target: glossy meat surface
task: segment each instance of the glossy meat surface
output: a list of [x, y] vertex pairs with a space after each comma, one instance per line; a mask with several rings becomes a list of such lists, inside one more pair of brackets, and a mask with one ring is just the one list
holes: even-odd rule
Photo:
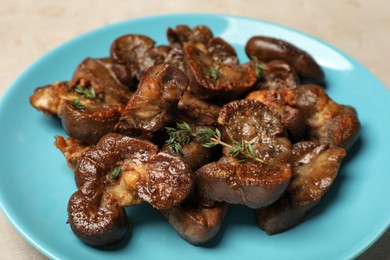
[[268, 206], [279, 198], [287, 186], [291, 177], [290, 165], [286, 163], [281, 163], [277, 165], [268, 165], [252, 161], [240, 162], [236, 159], [229, 157], [223, 157], [217, 162], [207, 164], [195, 172], [197, 181], [196, 190], [196, 195], [208, 205], [213, 205], [214, 201], [221, 202], [227, 202], [231, 204], [242, 204], [252, 208], [258, 208]]
[[153, 144], [114, 134], [108, 134], [102, 138], [96, 146], [91, 147], [83, 152], [75, 170], [75, 178], [78, 189], [69, 200], [68, 207], [69, 223], [73, 231], [79, 239], [88, 244], [94, 246], [102, 246], [117, 242], [125, 236], [129, 229], [127, 218], [125, 212], [118, 202], [110, 192], [108, 187], [111, 185], [109, 173], [125, 158], [136, 161], [151, 155], [157, 153], [157, 149]]
[[289, 140], [286, 136], [286, 132], [284, 126], [276, 114], [270, 110], [263, 104], [256, 100], [244, 99], [233, 101], [224, 106], [220, 112], [218, 122], [223, 137], [226, 142], [231, 143], [234, 141], [239, 142], [243, 140], [252, 144], [256, 156], [267, 162], [274, 162], [287, 161], [291, 154], [291, 144]]
[[250, 38], [245, 47], [246, 52], [249, 57], [256, 57], [260, 60], [266, 62], [277, 59], [285, 61], [291, 65], [302, 79], [307, 81], [314, 82], [321, 82], [324, 78], [324, 74], [321, 68], [313, 58], [310, 54], [299, 48], [290, 43], [283, 40], [265, 36], [254, 36]]
[[195, 140], [193, 140], [188, 143], [182, 145], [182, 149], [179, 153], [170, 147], [164, 146], [162, 150], [165, 152], [178, 157], [183, 161], [188, 164], [193, 171], [197, 170], [204, 165], [212, 161], [213, 158], [216, 157], [213, 153], [218, 153], [214, 150], [206, 148], [199, 143]]
[[[235, 65], [225, 64], [221, 57], [213, 57], [213, 53], [210, 53], [208, 46], [201, 43], [189, 42], [184, 48], [184, 55], [185, 69], [190, 81], [190, 90], [196, 96], [201, 99], [205, 99], [232, 100], [245, 93], [254, 85], [257, 79], [254, 67], [252, 63], [249, 63], [241, 65]], [[216, 54], [220, 54], [222, 52], [216, 52]], [[229, 61], [231, 59], [229, 55]]]
[[256, 210], [256, 218], [258, 226], [263, 229], [269, 234], [279, 233], [296, 225], [303, 221], [306, 216], [310, 211], [320, 200], [331, 186], [338, 173], [342, 160], [346, 155], [345, 149], [337, 147], [328, 147], [327, 145], [316, 142], [305, 141], [298, 143], [293, 146], [293, 155], [291, 159], [292, 171], [292, 178], [285, 192], [279, 200], [270, 206]]
[[120, 81], [127, 86], [132, 87], [141, 79], [144, 72], [149, 68], [155, 65], [163, 63], [164, 60], [169, 50], [163, 47], [157, 48], [153, 39], [143, 35], [135, 34], [128, 34], [117, 38], [111, 45], [110, 54], [113, 60], [113, 68], [115, 73]]
[[333, 146], [342, 147], [347, 149], [352, 146], [359, 134], [360, 130], [360, 122], [358, 118], [357, 112], [353, 107], [339, 104], [331, 99], [322, 87], [310, 84], [304, 84], [294, 89], [290, 89], [263, 91], [254, 91], [247, 96], [248, 99], [256, 99], [263, 103], [273, 111], [280, 115], [282, 121], [286, 126], [292, 137], [298, 140], [304, 131], [303, 136], [304, 140], [316, 140], [322, 143], [327, 143]]
[[294, 69], [287, 63], [283, 61], [279, 60], [273, 60], [262, 65], [265, 68], [261, 71], [262, 73], [259, 81], [257, 84], [257, 88], [263, 90], [293, 89], [298, 86], [300, 81], [298, 76]]
[[65, 131], [68, 135], [86, 143], [95, 144], [104, 135], [112, 131], [119, 118], [124, 107], [132, 94], [126, 87], [119, 83], [111, 69], [112, 64], [110, 59], [95, 59], [87, 58], [79, 65], [74, 74], [74, 76], [70, 82], [62, 82], [39, 88], [35, 92], [31, 97], [30, 101], [34, 107], [48, 115], [53, 114], [59, 117]]
[[217, 125], [217, 121], [221, 107], [221, 106], [200, 99], [195, 96], [188, 90], [184, 92], [184, 93], [178, 104], [178, 112], [183, 115], [187, 117], [189, 121], [192, 121], [198, 125], [213, 126]]
[[166, 218], [179, 235], [188, 242], [194, 245], [201, 245], [208, 242], [214, 238], [220, 229], [221, 224], [226, 214], [228, 206], [226, 203], [217, 203], [212, 207], [205, 207], [196, 202], [191, 202], [173, 208], [161, 211], [162, 215]]
[[211, 39], [212, 39], [213, 35], [212, 31], [206, 26], [202, 26], [202, 25], [191, 28], [189, 26], [185, 25], [179, 25], [174, 28], [168, 28], [167, 31], [167, 37], [170, 45], [177, 48], [181, 48], [186, 44], [191, 41], [194, 42], [199, 42], [205, 44]]
[[357, 111], [353, 107], [339, 104], [334, 101], [328, 96], [323, 88], [315, 85], [303, 85], [293, 91], [293, 100], [288, 100], [292, 105], [305, 111], [306, 115], [306, 123], [307, 125], [306, 138], [310, 140], [317, 140], [323, 143], [328, 143], [333, 146], [344, 147], [342, 148], [349, 149], [356, 140], [360, 131], [360, 122], [357, 115]]
[[280, 93], [276, 90], [260, 90], [249, 93], [246, 98], [249, 99], [254, 99], [259, 101], [265, 105], [278, 116], [280, 120], [286, 128], [290, 138], [290, 140], [295, 141], [301, 140], [303, 136], [306, 129], [306, 113], [302, 109], [288, 105], [286, 101]]
[[141, 80], [136, 91], [126, 106], [120, 117], [119, 121], [115, 127], [115, 131], [133, 136], [139, 136], [147, 139], [151, 138], [152, 134], [174, 120], [174, 117], [178, 102], [188, 85], [188, 80], [185, 74], [177, 68], [171, 65], [166, 64], [162, 64], [150, 68], [146, 71]]
[[193, 182], [192, 177], [192, 172], [188, 166], [178, 158], [164, 153], [158, 153], [158, 147], [150, 142], [113, 133], [109, 133], [99, 140], [98, 144], [85, 149], [80, 155], [75, 172], [75, 177], [78, 190], [71, 198], [68, 205], [69, 223], [74, 233], [85, 243], [95, 246], [102, 246], [119, 241], [124, 237], [128, 229], [127, 218], [122, 207], [140, 203], [144, 200], [158, 209], [166, 209], [176, 206], [184, 200], [192, 189]]
[[312, 57], [297, 46], [279, 39], [256, 35], [249, 40], [245, 49], [250, 60], [240, 64], [235, 48], [222, 38], [214, 36], [209, 28], [201, 25], [192, 28], [184, 24], [167, 30], [168, 45], [157, 45], [151, 37], [139, 34], [126, 34], [115, 39], [111, 46], [109, 58], [87, 58], [80, 63], [69, 81], [58, 82], [38, 88], [30, 98], [31, 105], [45, 114], [58, 116], [69, 139], [56, 135], [55, 145], [63, 154], [69, 167], [74, 171], [77, 190], [71, 197], [68, 204], [69, 223], [76, 236], [89, 245], [100, 247], [116, 243], [127, 237], [130, 227], [124, 208], [145, 202], [160, 212], [183, 239], [194, 245], [206, 244], [214, 238], [219, 230], [229, 204], [241, 204], [255, 210], [257, 225], [269, 234], [279, 233], [301, 223], [332, 185], [347, 150], [359, 135], [360, 123], [355, 108], [339, 104], [332, 100], [321, 86], [300, 83], [324, 83], [323, 71]]

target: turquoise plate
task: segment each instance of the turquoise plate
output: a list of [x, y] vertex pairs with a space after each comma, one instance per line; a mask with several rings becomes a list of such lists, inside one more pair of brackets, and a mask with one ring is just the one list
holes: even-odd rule
[[[56, 259], [178, 259], [243, 259], [250, 257], [269, 259], [339, 259], [354, 258], [374, 243], [389, 226], [390, 218], [390, 178], [389, 169], [390, 93], [367, 69], [350, 57], [326, 43], [295, 30], [262, 21], [231, 16], [200, 14], [179, 14], [143, 18], [131, 20], [98, 29], [69, 41], [40, 58], [16, 79], [3, 96], [0, 105], [0, 202], [1, 208], [10, 221], [25, 238], [46, 256]], [[166, 43], [165, 30], [178, 24], [194, 25], [207, 24], [217, 34], [235, 46], [242, 62], [246, 60], [243, 46], [251, 36], [260, 34], [281, 38], [299, 46], [314, 56], [325, 71], [329, 95], [337, 102], [354, 106], [357, 110], [362, 124], [362, 131], [359, 139], [344, 162], [334, 185], [308, 219], [298, 227], [277, 235], [269, 236], [256, 227], [253, 211], [240, 206], [232, 206], [218, 236], [212, 243], [204, 247], [193, 246], [181, 239], [159, 213], [146, 205], [140, 205], [127, 210], [134, 225], [129, 241], [112, 248], [102, 251], [85, 245], [74, 236], [67, 224], [67, 203], [70, 195], [76, 190], [72, 172], [67, 168], [63, 155], [53, 146], [54, 135], [65, 135], [57, 119], [42, 115], [30, 106], [28, 99], [36, 87], [70, 78], [77, 65], [86, 57], [99, 57], [108, 56], [111, 42], [120, 35], [130, 33], [141, 33], [153, 38], [160, 44]]]

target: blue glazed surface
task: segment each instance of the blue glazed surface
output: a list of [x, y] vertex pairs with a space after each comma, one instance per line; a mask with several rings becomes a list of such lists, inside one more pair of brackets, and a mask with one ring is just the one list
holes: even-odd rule
[[[0, 108], [0, 207], [8, 218], [21, 234], [39, 250], [52, 259], [177, 259], [181, 257], [188, 259], [242, 259], [249, 257], [268, 259], [341, 259], [354, 258], [365, 250], [390, 226], [390, 209], [388, 201], [390, 197], [389, 153], [390, 109], [390, 93], [367, 69], [350, 57], [324, 42], [292, 29], [262, 21], [230, 16], [199, 14], [178, 14], [131, 20], [101, 28], [76, 38], [60, 46], [39, 59], [17, 78], [1, 99]], [[211, 28], [216, 36], [220, 36], [235, 46], [242, 62], [247, 60], [243, 48], [250, 36], [262, 34], [284, 39], [306, 50], [319, 62], [326, 74], [328, 94], [337, 102], [354, 106], [357, 110], [362, 124], [362, 131], [359, 139], [344, 162], [334, 185], [319, 204], [309, 219], [299, 226], [281, 234], [269, 236], [256, 227], [252, 210], [239, 206], [232, 206], [217, 238], [207, 247], [195, 247], [181, 239], [159, 213], [146, 205], [140, 205], [127, 210], [133, 224], [133, 231], [128, 241], [114, 248], [103, 250], [92, 248], [82, 243], [75, 237], [66, 223], [67, 217], [66, 207], [69, 197], [75, 190], [73, 174], [67, 167], [63, 156], [53, 145], [55, 135], [64, 135], [59, 122], [36, 111], [29, 104], [28, 99], [36, 87], [70, 78], [78, 63], [86, 57], [99, 57], [108, 56], [111, 42], [120, 35], [130, 33], [140, 33], [150, 36], [160, 44], [166, 43], [165, 30], [178, 24], [198, 25], [203, 23]]]

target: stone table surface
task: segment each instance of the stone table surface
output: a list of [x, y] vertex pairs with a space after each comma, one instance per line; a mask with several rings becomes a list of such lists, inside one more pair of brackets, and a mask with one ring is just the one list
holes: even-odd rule
[[[382, 0], [346, 0], [342, 1], [334, 0], [283, 0], [279, 1], [271, 0], [195, 0], [191, 1], [167, 0], [126, 0], [110, 1], [106, 0], [98, 1], [86, 0], [82, 1], [70, 0], [66, 1], [52, 0], [0, 0], [0, 97], [20, 73], [38, 58], [50, 50], [72, 38], [86, 32], [99, 27], [128, 19], [151, 15], [177, 13], [218, 13], [244, 16], [261, 19], [294, 28], [326, 41], [352, 56], [364, 65], [382, 81], [389, 89], [390, 83], [389, 63], [390, 57], [390, 1]], [[0, 259], [46, 259], [46, 257], [29, 244], [13, 227], [0, 211]], [[378, 241], [359, 257], [359, 259], [390, 259], [390, 234], [388, 230]]]

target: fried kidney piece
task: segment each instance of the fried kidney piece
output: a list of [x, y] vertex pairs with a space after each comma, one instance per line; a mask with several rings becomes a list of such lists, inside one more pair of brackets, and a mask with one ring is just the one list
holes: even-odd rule
[[208, 126], [216, 126], [219, 113], [222, 107], [209, 101], [202, 100], [193, 95], [190, 91], [186, 90], [181, 98], [178, 103], [178, 113], [187, 117], [191, 121], [199, 125]]
[[282, 60], [290, 64], [295, 70], [303, 81], [312, 82], [322, 82], [324, 79], [324, 74], [320, 66], [316, 62], [311, 55], [294, 45], [290, 43], [283, 40], [270, 37], [262, 36], [255, 36], [250, 38], [245, 47], [246, 52], [249, 58], [255, 57], [260, 60], [264, 62], [268, 62], [272, 60]]
[[196, 245], [201, 245], [206, 243], [216, 236], [219, 230], [227, 211], [228, 205], [227, 203], [216, 203], [211, 207], [206, 207], [196, 201], [191, 201], [169, 209], [160, 211], [162, 215], [163, 215], [182, 238], [191, 244]]
[[211, 30], [206, 26], [201, 25], [191, 28], [189, 26], [185, 25], [179, 25], [174, 28], [169, 27], [167, 31], [167, 36], [170, 46], [174, 47], [175, 48], [181, 48], [187, 43], [190, 41], [204, 43], [202, 44], [207, 44], [208, 41], [213, 38], [213, 35]]
[[67, 99], [64, 102], [59, 116], [65, 131], [68, 135], [90, 144], [95, 144], [104, 135], [113, 131], [114, 127], [118, 121], [122, 111], [132, 94], [126, 87], [119, 83], [111, 69], [111, 59], [93, 59], [87, 58], [78, 66], [70, 83], [73, 91], [77, 94], [77, 98]]
[[61, 136], [55, 136], [55, 141], [54, 143], [56, 147], [57, 148], [62, 152], [67, 162], [68, 167], [74, 172], [78, 164], [80, 158], [83, 152], [91, 146], [74, 138], [70, 137], [66, 139]]
[[111, 58], [105, 58], [97, 59], [91, 58], [87, 58], [81, 62], [75, 71], [71, 80], [70, 83], [71, 86], [87, 86], [95, 90], [96, 99], [103, 100], [109, 103], [117, 103], [126, 104], [131, 97], [132, 93], [125, 85], [121, 84], [119, 80], [116, 76], [113, 70], [113, 62]]
[[295, 142], [301, 140], [304, 135], [306, 128], [306, 113], [302, 109], [288, 105], [286, 101], [280, 93], [276, 90], [260, 90], [249, 93], [246, 98], [251, 99], [257, 100], [265, 105], [278, 116], [285, 127], [289, 135], [290, 139]]
[[77, 167], [75, 171], [75, 178], [78, 189], [71, 197], [68, 204], [68, 213], [69, 217], [68, 221], [72, 230], [79, 239], [88, 244], [94, 246], [99, 247], [115, 243], [123, 239], [129, 229], [127, 217], [124, 210], [107, 190], [110, 184], [108, 176], [119, 163], [126, 159], [131, 160], [142, 158], [146, 159], [153, 154], [156, 154], [159, 149], [152, 144], [147, 142], [120, 136], [116, 134], [108, 134], [101, 139], [97, 145], [89, 148], [80, 156]]
[[[254, 85], [257, 80], [256, 73], [252, 62], [241, 65], [235, 64], [231, 65], [231, 55], [227, 56], [221, 55], [223, 53], [232, 53], [228, 50], [212, 51], [211, 47], [199, 42], [189, 42], [184, 47], [184, 66], [187, 74], [190, 80], [190, 91], [196, 96], [201, 99], [217, 99], [221, 101], [230, 101], [249, 91], [250, 88]], [[221, 47], [229, 45], [225, 43], [218, 45]], [[219, 41], [223, 41], [221, 38]]]
[[69, 201], [68, 207], [69, 221], [72, 230], [81, 240], [90, 245], [99, 247], [114, 243], [122, 239], [128, 230], [128, 223], [123, 207], [140, 203], [144, 200], [157, 209], [165, 209], [173, 207], [182, 202], [188, 195], [192, 188], [193, 182], [191, 169], [178, 158], [164, 153], [158, 153], [158, 147], [150, 142], [113, 133], [109, 133], [100, 139], [98, 143], [83, 152], [80, 157], [75, 172], [75, 177], [78, 191], [73, 194]]
[[224, 64], [233, 66], [234, 65], [238, 65], [238, 59], [237, 54], [234, 48], [228, 43], [221, 38], [220, 37], [216, 37], [211, 39], [207, 42], [207, 50], [210, 55], [215, 62], [219, 62]]
[[147, 202], [157, 209], [169, 209], [181, 203], [189, 194], [192, 189], [193, 183], [192, 172], [189, 166], [177, 157], [171, 155], [166, 153], [160, 152], [145, 163], [145, 173], [141, 172], [141, 177], [137, 184], [137, 194], [142, 200]]
[[258, 226], [269, 234], [280, 233], [301, 223], [307, 215], [321, 199], [332, 184], [338, 173], [342, 160], [346, 155], [345, 149], [337, 147], [328, 147], [328, 145], [310, 141], [304, 141], [293, 145], [293, 155], [291, 159], [292, 171], [292, 178], [285, 192], [280, 199], [268, 207], [262, 208], [256, 210], [256, 220]]
[[189, 83], [185, 74], [179, 69], [172, 65], [166, 64], [161, 64], [149, 68], [144, 74], [140, 82], [136, 91], [127, 104], [120, 117], [119, 121], [115, 127], [115, 131], [133, 136], [138, 136], [149, 140], [155, 132], [174, 120], [178, 102]]
[[296, 107], [304, 111], [306, 115], [306, 129], [305, 138], [309, 140], [317, 140], [323, 143], [328, 143], [332, 146], [342, 147], [346, 149], [352, 146], [359, 134], [360, 130], [360, 124], [356, 110], [353, 107], [339, 104], [332, 100], [327, 94], [324, 89], [319, 86], [310, 84], [300, 85], [297, 89], [291, 90], [282, 90], [280, 93], [289, 105]]
[[252, 208], [258, 208], [268, 206], [279, 198], [287, 186], [291, 177], [291, 171], [289, 163], [279, 163], [271, 165], [250, 160], [243, 162], [237, 159], [225, 156], [218, 161], [206, 164], [195, 172], [196, 178], [196, 193], [205, 205], [212, 205], [216, 202], [226, 202], [232, 204], [242, 204]]
[[195, 171], [196, 170], [202, 166], [210, 162], [214, 156], [213, 155], [213, 150], [204, 147], [198, 142], [194, 140], [193, 140], [189, 142], [181, 145], [182, 147], [180, 152], [177, 152], [172, 148], [165, 145], [162, 150], [163, 151], [169, 154], [179, 157], [183, 161], [189, 165], [191, 169]]
[[104, 135], [112, 131], [120, 116], [122, 110], [132, 94], [126, 87], [120, 84], [111, 70], [111, 63], [110, 59], [95, 59], [87, 58], [79, 65], [74, 74], [73, 79], [69, 82], [58, 82], [48, 86], [37, 88], [34, 93], [30, 98], [31, 104], [37, 109], [48, 115], [55, 114], [60, 118], [65, 132], [70, 136], [87, 143], [94, 144]]
[[252, 144], [256, 157], [270, 163], [287, 161], [291, 154], [291, 144], [289, 140], [286, 136], [286, 131], [284, 126], [277, 115], [260, 102], [256, 100], [244, 99], [233, 101], [227, 104], [221, 109], [218, 120], [219, 127], [224, 141], [231, 144], [233, 141], [240, 143], [244, 141]]
[[259, 81], [256, 84], [256, 88], [262, 90], [270, 90], [287, 89], [291, 89], [296, 88], [299, 84], [299, 78], [297, 74], [292, 66], [285, 62], [280, 60], [273, 60], [261, 65], [259, 61], [256, 61], [259, 67], [261, 73]]
[[30, 97], [30, 104], [36, 109], [43, 112], [44, 114], [49, 116], [54, 115], [58, 116], [60, 113], [61, 107], [64, 101], [63, 97], [70, 95], [71, 89], [68, 82], [56, 82], [51, 85], [48, 85], [36, 88], [34, 92]]
[[79, 102], [83, 108], [76, 108], [73, 101], [65, 101], [61, 111], [60, 116], [64, 130], [68, 135], [93, 145], [104, 135], [110, 132], [112, 132], [115, 125], [119, 119], [123, 106], [103, 106], [99, 103], [92, 102], [88, 100], [80, 101]]
[[252, 208], [257, 208], [267, 206], [279, 198], [287, 186], [291, 176], [291, 171], [290, 166], [286, 161], [291, 157], [291, 143], [285, 135], [285, 131], [284, 127], [276, 115], [260, 102], [256, 100], [243, 99], [230, 102], [223, 107], [218, 118], [219, 128], [224, 142], [230, 145], [245, 143], [250, 143], [252, 148], [250, 152], [261, 162], [247, 158], [241, 154], [234, 158], [230, 155], [229, 150], [224, 150], [224, 155], [219, 161], [207, 164], [199, 169], [195, 172], [197, 183], [196, 187], [197, 195], [206, 203], [211, 205], [215, 201], [223, 201], [234, 204], [242, 204]]
[[124, 84], [130, 87], [135, 86], [135, 83], [140, 80], [144, 72], [149, 68], [155, 65], [163, 63], [171, 48], [167, 46], [161, 46], [155, 47], [155, 43], [154, 40], [146, 36], [137, 34], [127, 34], [115, 39], [111, 45], [110, 54], [113, 60], [113, 69], [119, 80]]
[[80, 240], [89, 245], [96, 247], [101, 247], [113, 244], [123, 239], [130, 229], [126, 214], [123, 208], [117, 205], [117, 203], [111, 198], [110, 194], [102, 192], [96, 192], [91, 196], [87, 196], [80, 191], [76, 191], [71, 197], [68, 206], [69, 219], [68, 220], [73, 232]]
[[[256, 91], [249, 94], [246, 98], [256, 99], [264, 103], [272, 110], [282, 115], [282, 120], [287, 126], [291, 136], [299, 136], [301, 131], [305, 129], [303, 137], [307, 140], [316, 140], [322, 143], [327, 143], [333, 146], [342, 147], [346, 149], [352, 146], [359, 134], [360, 130], [360, 124], [356, 110], [353, 107], [339, 104], [334, 101], [330, 98], [322, 87], [311, 84], [304, 84], [295, 89], [288, 89], [269, 91]], [[298, 110], [297, 114], [299, 117], [294, 120], [294, 109]], [[299, 114], [303, 114], [303, 123]]]

